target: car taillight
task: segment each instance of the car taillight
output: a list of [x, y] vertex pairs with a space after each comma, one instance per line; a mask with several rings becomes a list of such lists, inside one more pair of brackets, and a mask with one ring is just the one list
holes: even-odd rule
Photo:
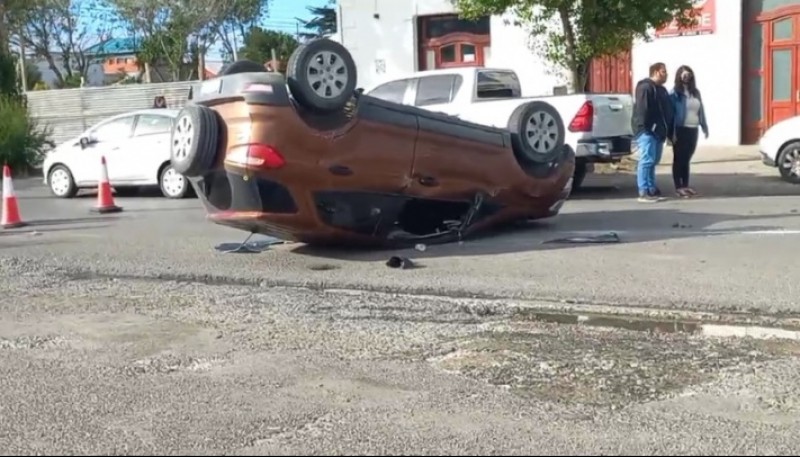
[[593, 122], [594, 108], [591, 101], [588, 101], [583, 104], [574, 117], [568, 127], [571, 132], [591, 132], [593, 127]]
[[234, 147], [228, 153], [225, 160], [240, 166], [264, 168], [269, 169], [275, 169], [283, 167], [286, 163], [284, 158], [277, 149], [267, 145], [257, 144], [249, 144]]

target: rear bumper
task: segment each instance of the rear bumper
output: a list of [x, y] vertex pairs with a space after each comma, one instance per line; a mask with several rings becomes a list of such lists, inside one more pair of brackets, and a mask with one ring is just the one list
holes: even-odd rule
[[612, 162], [617, 161], [626, 156], [631, 155], [632, 151], [631, 145], [633, 136], [619, 136], [621, 137], [604, 138], [600, 138], [588, 140], [579, 140], [575, 154], [577, 158], [584, 159], [593, 162]]

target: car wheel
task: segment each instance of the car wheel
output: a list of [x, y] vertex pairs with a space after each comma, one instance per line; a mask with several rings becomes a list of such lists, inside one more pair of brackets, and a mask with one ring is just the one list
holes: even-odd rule
[[139, 194], [140, 188], [137, 186], [122, 186], [114, 188], [117, 195], [121, 197], [127, 197], [136, 196]]
[[190, 184], [187, 178], [181, 174], [171, 165], [167, 165], [162, 171], [159, 177], [159, 184], [163, 196], [172, 199], [181, 199], [186, 197], [189, 192]]
[[242, 73], [267, 72], [266, 68], [262, 65], [254, 61], [243, 59], [242, 60], [238, 60], [222, 68], [218, 75], [219, 76], [223, 76]]
[[549, 163], [555, 160], [562, 153], [566, 134], [564, 123], [560, 115], [556, 109], [547, 103], [539, 101], [535, 101], [519, 106], [512, 114], [508, 123], [508, 128], [511, 133], [512, 142], [515, 152], [522, 161], [538, 164]]
[[171, 143], [170, 152], [171, 164], [178, 173], [190, 177], [201, 176], [211, 169], [218, 154], [219, 124], [216, 112], [204, 106], [187, 105], [179, 114], [171, 133]]
[[290, 58], [287, 70], [287, 83], [294, 98], [302, 105], [307, 108], [325, 113], [338, 111], [344, 108], [353, 95], [357, 84], [357, 70], [352, 56], [343, 45], [328, 39], [319, 39], [308, 43], [296, 49]]
[[780, 173], [783, 180], [793, 184], [800, 184], [800, 142], [792, 142], [783, 147], [778, 155], [777, 164]]
[[575, 170], [573, 176], [572, 192], [580, 189], [583, 183], [588, 172], [588, 163], [584, 160], [577, 160], [575, 166]]
[[52, 194], [61, 198], [72, 198], [77, 194], [78, 190], [73, 177], [70, 171], [66, 166], [61, 165], [57, 165], [50, 170], [48, 177], [48, 184]]

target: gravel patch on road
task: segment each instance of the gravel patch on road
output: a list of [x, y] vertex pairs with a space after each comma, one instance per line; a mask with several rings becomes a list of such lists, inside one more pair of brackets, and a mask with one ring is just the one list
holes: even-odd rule
[[800, 349], [793, 342], [703, 338], [695, 335], [653, 333], [523, 321], [511, 309], [472, 301], [467, 304], [429, 297], [228, 284], [202, 284], [163, 279], [81, 276], [18, 258], [0, 260], [0, 409], [0, 448], [9, 453], [127, 453], [260, 455], [267, 454], [468, 454], [667, 453], [736, 454], [785, 453], [800, 446], [798, 369]]

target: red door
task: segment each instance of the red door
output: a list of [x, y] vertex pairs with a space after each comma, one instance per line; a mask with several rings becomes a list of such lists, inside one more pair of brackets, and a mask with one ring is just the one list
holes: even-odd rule
[[788, 46], [770, 46], [768, 57], [767, 85], [767, 122], [770, 126], [785, 119], [792, 117], [800, 113], [800, 86], [798, 82], [798, 46], [793, 44]]
[[780, 121], [800, 114], [800, 14], [780, 16], [764, 22], [765, 33], [763, 85], [765, 129]]

